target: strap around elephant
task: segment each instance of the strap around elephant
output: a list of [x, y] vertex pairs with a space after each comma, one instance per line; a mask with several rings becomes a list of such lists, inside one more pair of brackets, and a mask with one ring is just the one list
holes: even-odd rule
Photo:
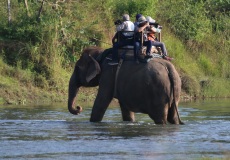
[[121, 66], [123, 62], [123, 59], [120, 59], [117, 69], [115, 77], [115, 81], [114, 90], [114, 97], [118, 96], [116, 95], [117, 93], [117, 80]]

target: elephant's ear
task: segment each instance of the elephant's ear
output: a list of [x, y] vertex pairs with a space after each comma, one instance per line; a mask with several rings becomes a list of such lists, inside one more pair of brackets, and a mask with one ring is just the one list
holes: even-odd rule
[[87, 69], [86, 80], [88, 82], [92, 80], [92, 79], [96, 77], [96, 75], [98, 75], [101, 71], [99, 63], [90, 55], [89, 56], [89, 57], [92, 61], [89, 65]]

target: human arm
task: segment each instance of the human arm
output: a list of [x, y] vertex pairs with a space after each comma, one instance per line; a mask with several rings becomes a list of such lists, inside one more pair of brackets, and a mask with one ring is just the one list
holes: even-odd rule
[[148, 22], [146, 23], [142, 26], [139, 27], [138, 25], [135, 29], [135, 32], [142, 32], [145, 28], [149, 26], [149, 23]]
[[149, 31], [155, 33], [157, 32], [157, 29], [155, 27], [151, 26], [149, 26]]

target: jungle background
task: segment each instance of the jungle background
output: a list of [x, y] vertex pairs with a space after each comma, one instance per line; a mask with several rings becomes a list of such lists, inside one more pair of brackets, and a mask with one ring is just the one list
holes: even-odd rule
[[[63, 102], [67, 101], [68, 93], [68, 83], [76, 62], [84, 48], [92, 45], [96, 45], [106, 49], [112, 46], [111, 40], [115, 32], [114, 20], [121, 19], [122, 14], [128, 13], [133, 21], [135, 20], [135, 14], [140, 13], [146, 16], [150, 16], [163, 26], [162, 35], [162, 40], [166, 45], [169, 55], [174, 58], [173, 63], [181, 75], [183, 92], [181, 97], [204, 98], [216, 97], [217, 98], [230, 97], [230, 58], [229, 54], [230, 42], [230, 0], [1, 0], [0, 7], [0, 103], [16, 104], [58, 102]], [[82, 88], [78, 100], [86, 101], [94, 98], [96, 93], [97, 88], [86, 89]]]

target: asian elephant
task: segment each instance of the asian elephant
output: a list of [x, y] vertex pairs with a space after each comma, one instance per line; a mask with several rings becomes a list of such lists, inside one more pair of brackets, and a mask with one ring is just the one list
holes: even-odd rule
[[75, 107], [76, 96], [80, 86], [89, 87], [99, 86], [98, 92], [93, 106], [90, 121], [93, 122], [101, 122], [106, 110], [113, 98], [117, 98], [119, 102], [121, 110], [123, 121], [135, 121], [134, 113], [141, 112], [149, 115], [150, 118], [153, 119], [156, 124], [165, 124], [168, 122], [172, 124], [184, 124], [180, 119], [178, 111], [178, 106], [181, 88], [181, 80], [178, 73], [171, 62], [168, 61], [161, 58], [153, 58], [150, 62], [137, 64], [135, 61], [125, 61], [120, 65], [108, 65], [109, 60], [104, 55], [111, 53], [111, 49], [104, 50], [98, 47], [88, 47], [83, 52], [80, 58], [76, 63], [74, 71], [69, 81], [68, 106], [69, 112], [73, 114], [79, 114], [81, 111], [81, 107]]

